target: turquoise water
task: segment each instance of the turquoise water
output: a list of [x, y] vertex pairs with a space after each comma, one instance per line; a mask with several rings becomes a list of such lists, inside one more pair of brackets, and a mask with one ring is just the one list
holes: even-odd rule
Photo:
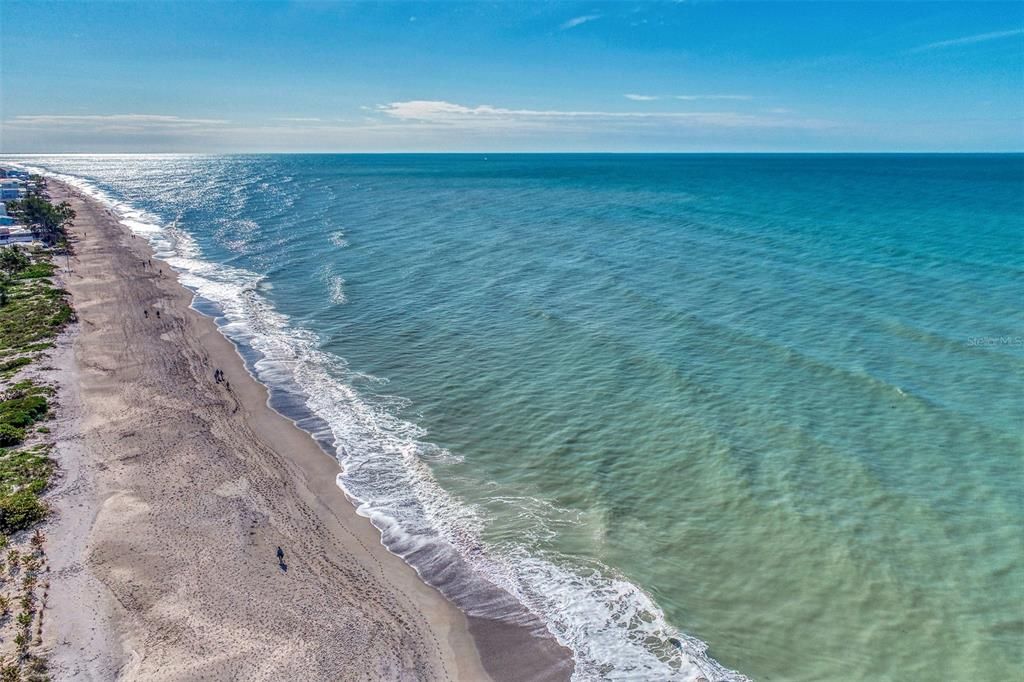
[[1023, 156], [476, 155], [472, 156], [272, 156], [32, 157], [23, 162], [68, 176], [119, 210], [127, 224], [150, 237], [247, 354], [257, 375], [275, 390], [275, 402], [337, 451], [347, 470], [340, 481], [384, 533], [385, 541], [469, 612], [515, 618], [508, 601], [481, 597], [480, 578], [502, 586], [577, 653], [578, 679], [642, 679], [919, 680], [1018, 679], [1024, 664], [1024, 298], [1024, 160]]

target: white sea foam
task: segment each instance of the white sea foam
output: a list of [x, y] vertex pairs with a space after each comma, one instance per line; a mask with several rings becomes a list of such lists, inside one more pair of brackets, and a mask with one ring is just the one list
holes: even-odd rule
[[322, 267], [320, 273], [320, 278], [325, 283], [330, 301], [338, 306], [347, 302], [347, 297], [344, 290], [345, 280], [342, 276], [335, 273], [331, 265], [327, 264]]
[[[178, 272], [181, 282], [222, 311], [221, 330], [231, 339], [257, 352], [254, 374], [273, 389], [300, 390], [311, 413], [326, 423], [343, 471], [336, 482], [357, 503], [357, 511], [381, 530], [383, 543], [473, 616], [536, 619], [576, 655], [575, 680], [747, 680], [708, 657], [705, 643], [677, 632], [647, 593], [604, 566], [579, 567], [556, 555], [542, 556], [519, 545], [488, 548], [479, 538], [485, 521], [480, 511], [449, 494], [438, 485], [427, 462], [454, 458], [453, 454], [426, 441], [424, 429], [395, 415], [405, 402], [398, 398], [368, 400], [353, 385], [378, 380], [353, 372], [341, 358], [320, 351], [317, 335], [293, 324], [260, 293], [268, 288], [260, 274], [204, 260], [195, 239], [175, 225], [162, 224], [158, 217], [123, 202], [82, 178], [31, 167], [69, 184], [114, 210], [125, 227], [149, 240], [158, 254]], [[334, 301], [344, 302], [343, 279], [332, 272], [324, 274]], [[554, 532], [544, 527], [542, 513], [537, 513], [539, 533]]]
[[348, 246], [348, 242], [345, 238], [345, 232], [339, 230], [332, 233], [329, 237], [332, 244], [340, 248]]

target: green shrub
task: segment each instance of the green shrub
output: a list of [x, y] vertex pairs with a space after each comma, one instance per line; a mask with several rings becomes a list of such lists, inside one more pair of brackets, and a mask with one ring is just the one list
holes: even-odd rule
[[26, 356], [21, 356], [0, 363], [0, 372], [18, 368], [31, 363], [32, 359]]
[[0, 363], [0, 376], [9, 376], [14, 373], [19, 369], [31, 363], [32, 357], [22, 356], [1, 362]]
[[0, 496], [9, 495], [21, 490], [26, 489], [35, 494], [41, 494], [46, 487], [54, 469], [54, 463], [48, 456], [50, 446], [44, 445], [39, 445], [34, 447], [22, 450], [0, 450]]
[[38, 262], [23, 268], [13, 275], [15, 279], [34, 279], [52, 277], [55, 267], [51, 262]]
[[37, 394], [30, 394], [0, 402], [0, 424], [7, 424], [14, 427], [24, 427], [42, 419], [48, 411], [48, 404], [46, 398]]
[[47, 514], [47, 509], [34, 493], [28, 490], [21, 490], [10, 495], [0, 496], [0, 532], [10, 534], [26, 528], [43, 519]]
[[18, 444], [24, 440], [25, 434], [24, 429], [0, 422], [0, 446], [4, 447]]
[[28, 256], [17, 246], [11, 246], [10, 248], [0, 249], [0, 270], [10, 273], [16, 273], [30, 266], [31, 262]]

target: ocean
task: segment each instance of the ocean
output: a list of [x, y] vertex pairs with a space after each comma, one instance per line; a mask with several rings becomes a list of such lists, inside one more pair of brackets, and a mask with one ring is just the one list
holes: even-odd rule
[[[152, 243], [244, 354], [254, 375], [271, 388], [273, 405], [312, 433], [345, 466], [338, 482], [382, 532], [384, 542], [469, 613], [511, 619], [524, 607], [576, 655], [578, 680], [1016, 680], [1024, 668], [1024, 163], [1022, 155], [372, 155], [106, 156], [6, 157], [71, 181], [117, 210], [126, 224]], [[493, 599], [493, 584], [511, 597]]]

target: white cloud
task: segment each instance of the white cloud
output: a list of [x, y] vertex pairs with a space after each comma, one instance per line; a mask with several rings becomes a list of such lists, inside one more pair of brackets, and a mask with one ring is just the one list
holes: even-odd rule
[[723, 94], [709, 94], [705, 95], [675, 95], [674, 98], [678, 100], [688, 101], [711, 100], [720, 100], [747, 101], [753, 99], [753, 97], [749, 95]]
[[274, 120], [290, 122], [320, 122], [323, 120], [321, 118], [313, 117], [282, 117], [274, 119]]
[[484, 129], [534, 127], [561, 127], [586, 123], [628, 123], [636, 125], [655, 123], [702, 127], [765, 128], [819, 128], [831, 126], [828, 122], [818, 120], [787, 118], [774, 115], [758, 115], [726, 111], [718, 112], [620, 112], [614, 111], [513, 109], [484, 105], [472, 107], [444, 101], [415, 100], [385, 104], [378, 107], [378, 111], [388, 117], [405, 123], [466, 129]]
[[913, 53], [956, 46], [973, 44], [1022, 35], [1024, 35], [1024, 29], [1013, 29], [961, 37], [959, 38], [935, 42], [919, 46], [910, 50]]
[[598, 19], [603, 15], [597, 14], [592, 14], [590, 15], [586, 15], [580, 16], [570, 19], [562, 24], [560, 25], [561, 30], [567, 30]]
[[630, 100], [637, 101], [654, 101], [660, 99], [658, 96], [635, 94], [625, 94], [624, 97]]

